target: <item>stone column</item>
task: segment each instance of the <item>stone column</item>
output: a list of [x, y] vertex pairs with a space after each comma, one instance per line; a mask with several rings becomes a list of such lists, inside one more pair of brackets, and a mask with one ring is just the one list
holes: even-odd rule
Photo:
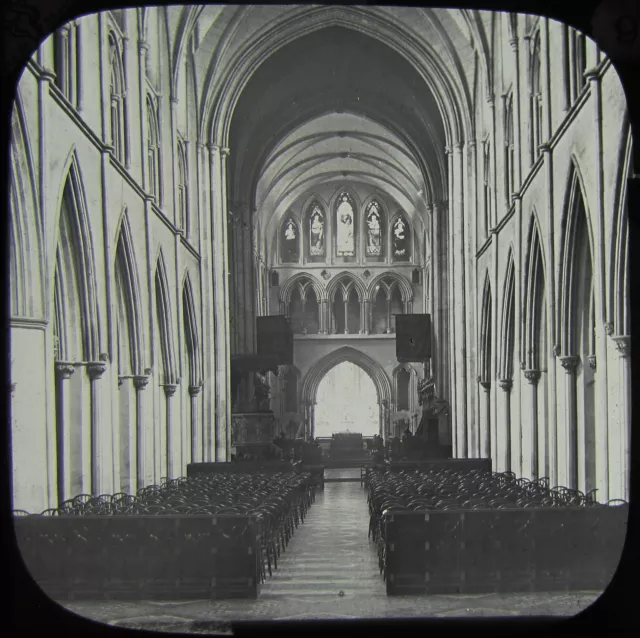
[[[504, 436], [503, 441], [505, 448], [504, 459], [499, 459], [502, 471], [511, 471], [511, 423], [510, 394], [514, 382], [510, 379], [501, 379], [498, 386], [504, 391], [503, 402], [503, 417], [504, 421], [503, 432]], [[496, 443], [496, 448], [499, 456], [500, 448], [499, 450], [500, 438], [498, 430], [498, 440]]]
[[366, 335], [370, 334], [370, 299], [364, 299], [362, 306], [362, 323], [363, 331]]
[[101, 413], [101, 390], [99, 381], [108, 368], [104, 362], [94, 362], [87, 365], [87, 373], [90, 379], [91, 412], [90, 433], [91, 446], [90, 467], [90, 472], [91, 484], [90, 490], [93, 495], [98, 495], [102, 493], [106, 483], [104, 473], [105, 473], [103, 447], [105, 443], [100, 437], [103, 435]]
[[172, 406], [173, 402], [172, 399], [176, 392], [177, 388], [177, 384], [166, 384], [161, 387], [163, 387], [166, 399], [166, 413], [165, 417], [166, 429], [166, 441], [165, 439], [166, 448], [165, 452], [166, 456], [166, 472], [168, 478], [177, 478], [173, 475], [175, 470], [175, 453], [174, 446], [177, 441], [174, 441], [173, 432]]
[[321, 299], [320, 302], [319, 332], [322, 334], [328, 334], [329, 319], [328, 316], [328, 301], [325, 299]]
[[619, 440], [612, 442], [618, 451], [619, 475], [619, 486], [615, 487], [623, 499], [629, 500], [630, 482], [630, 455], [631, 423], [631, 381], [630, 336], [616, 336], [612, 338], [620, 355], [620, 396], [619, 400], [622, 406], [622, 418], [620, 422], [620, 429], [618, 435]]
[[57, 383], [57, 420], [57, 437], [58, 481], [58, 499], [60, 503], [75, 496], [72, 492], [71, 470], [72, 472], [71, 457], [72, 444], [70, 428], [72, 419], [71, 414], [71, 390], [69, 380], [75, 371], [74, 367], [71, 363], [57, 362], [55, 367]]
[[149, 376], [138, 375], [133, 377], [133, 384], [136, 391], [136, 435], [131, 440], [133, 444], [135, 440], [135, 463], [136, 461], [135, 474], [131, 471], [132, 483], [135, 476], [135, 491], [139, 490], [147, 484], [147, 466], [146, 462], [147, 444], [147, 435], [145, 419], [144, 398], [143, 391], [147, 386], [149, 382]]
[[559, 459], [564, 461], [564, 469], [559, 462], [558, 479], [566, 481], [566, 486], [576, 490], [578, 485], [577, 432], [577, 403], [576, 380], [576, 371], [579, 361], [579, 357], [574, 355], [560, 357], [560, 362], [566, 373], [565, 380], [565, 393], [564, 434], [566, 442], [565, 459]]
[[205, 447], [204, 442], [203, 429], [198, 417], [198, 396], [201, 389], [201, 385], [191, 385], [188, 389], [191, 401], [191, 412], [190, 416], [191, 428], [191, 463], [202, 462], [202, 451]]
[[349, 334], [348, 323], [348, 307], [350, 295], [350, 293], [347, 295], [343, 294], [344, 304], [345, 325], [344, 334]]
[[[486, 380], [484, 381], [478, 381], [483, 390], [480, 394], [480, 417], [481, 421], [480, 434], [480, 458], [492, 458], [491, 449], [491, 420], [490, 416], [491, 412], [490, 404], [491, 386], [491, 381]], [[494, 464], [496, 459], [492, 459]]]
[[146, 41], [139, 39], [138, 44], [139, 62], [138, 66], [139, 76], [139, 107], [140, 129], [142, 155], [141, 162], [141, 169], [142, 181], [144, 190], [148, 193], [150, 189], [151, 178], [148, 174], [147, 137], [146, 96], [147, 87], [146, 80], [146, 73], [149, 45]]
[[528, 382], [529, 390], [528, 404], [525, 408], [525, 415], [528, 411], [528, 419], [524, 433], [524, 439], [522, 449], [523, 471], [523, 475], [528, 478], [535, 479], [539, 478], [539, 459], [538, 455], [539, 447], [538, 443], [539, 439], [538, 406], [538, 384], [541, 374], [539, 370], [530, 369], [523, 372], [525, 378]]

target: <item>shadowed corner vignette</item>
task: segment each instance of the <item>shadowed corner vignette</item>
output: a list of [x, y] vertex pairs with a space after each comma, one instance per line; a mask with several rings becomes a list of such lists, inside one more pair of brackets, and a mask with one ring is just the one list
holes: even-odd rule
[[[232, 633], [236, 621], [479, 617], [572, 616], [596, 600], [613, 577], [622, 551], [628, 515], [631, 403], [627, 196], [632, 144], [622, 83], [604, 50], [579, 31], [548, 18], [486, 11], [350, 6], [193, 6], [110, 10], [73, 19], [46, 38], [28, 61], [18, 85], [11, 121], [10, 194], [11, 414], [14, 524], [22, 558], [43, 592], [76, 614], [114, 626], [194, 633]], [[635, 56], [637, 18], [610, 13], [597, 23], [607, 50], [622, 60]]]

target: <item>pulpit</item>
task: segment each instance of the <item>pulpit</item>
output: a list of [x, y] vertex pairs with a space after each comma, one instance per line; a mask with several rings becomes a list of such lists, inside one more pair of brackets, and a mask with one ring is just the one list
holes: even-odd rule
[[235, 452], [236, 459], [267, 460], [275, 458], [278, 452], [273, 444], [276, 427], [275, 415], [270, 409], [270, 387], [267, 381], [267, 372], [278, 373], [278, 362], [274, 357], [255, 355], [232, 356], [231, 363], [232, 401], [231, 447]]

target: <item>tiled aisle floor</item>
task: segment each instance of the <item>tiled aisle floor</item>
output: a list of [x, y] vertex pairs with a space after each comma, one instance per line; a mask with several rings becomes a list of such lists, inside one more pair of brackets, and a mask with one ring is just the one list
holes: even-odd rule
[[358, 482], [326, 483], [324, 492], [319, 491], [304, 523], [297, 530], [280, 562], [278, 571], [264, 584], [259, 600], [171, 602], [88, 602], [65, 603], [67, 607], [80, 615], [103, 622], [149, 628], [188, 631], [191, 622], [271, 619], [413, 617], [550, 615], [573, 615], [586, 607], [598, 597], [599, 592], [545, 594], [471, 595], [387, 597], [373, 546], [367, 539], [368, 515], [365, 492]]

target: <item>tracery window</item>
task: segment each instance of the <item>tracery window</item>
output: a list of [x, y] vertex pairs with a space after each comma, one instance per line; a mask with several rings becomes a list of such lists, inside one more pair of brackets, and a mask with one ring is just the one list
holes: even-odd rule
[[157, 106], [152, 98], [149, 94], [146, 101], [147, 117], [147, 151], [148, 173], [148, 191], [159, 200], [160, 178], [160, 154], [159, 143], [160, 135]]
[[125, 82], [123, 68], [122, 52], [114, 32], [109, 32], [109, 44], [110, 82], [109, 90], [110, 92], [110, 127], [111, 143], [113, 147], [115, 157], [120, 161], [124, 163], [125, 151], [125, 143], [124, 120], [125, 112], [124, 108], [125, 92]]
[[308, 242], [307, 241], [308, 251], [308, 257], [309, 261], [324, 261], [326, 257], [326, 220], [324, 211], [319, 202], [313, 201], [307, 209], [306, 221]]
[[78, 108], [79, 68], [78, 69], [79, 28], [76, 22], [70, 22], [56, 31], [54, 38], [54, 61], [55, 81], [56, 85], [74, 108]]
[[491, 226], [491, 217], [493, 201], [492, 200], [491, 173], [491, 145], [489, 140], [486, 140], [484, 144], [483, 153], [483, 201], [484, 223], [484, 228], [485, 236], [488, 236]]
[[380, 203], [376, 200], [372, 200], [367, 206], [365, 210], [366, 234], [366, 242], [365, 253], [367, 258], [380, 258], [384, 257], [384, 249], [385, 235], [382, 209]]
[[281, 228], [280, 245], [280, 255], [282, 263], [298, 263], [300, 255], [300, 241], [298, 224], [293, 216], [287, 216]]
[[189, 198], [188, 183], [187, 162], [186, 143], [179, 139], [178, 146], [178, 227], [188, 235], [190, 230], [189, 217]]
[[569, 96], [571, 103], [575, 102], [586, 84], [585, 76], [587, 60], [587, 53], [586, 36], [582, 33], [572, 28], [567, 27], [567, 53]]
[[351, 195], [347, 192], [342, 192], [336, 200], [336, 254], [340, 257], [355, 257], [356, 238], [355, 221], [355, 204]]
[[404, 215], [400, 214], [395, 220], [392, 226], [392, 255], [393, 261], [400, 262], [407, 262], [411, 260], [411, 230], [409, 224]]
[[504, 131], [505, 149], [505, 185], [507, 204], [508, 209], [511, 205], [511, 197], [515, 191], [515, 177], [514, 173], [515, 167], [514, 125], [513, 110], [513, 94], [510, 92], [505, 101], [505, 127]]
[[541, 69], [540, 36], [538, 32], [534, 38], [531, 56], [531, 94], [530, 98], [531, 102], [531, 131], [532, 159], [534, 162], [540, 152], [540, 147], [542, 143], [542, 110]]

